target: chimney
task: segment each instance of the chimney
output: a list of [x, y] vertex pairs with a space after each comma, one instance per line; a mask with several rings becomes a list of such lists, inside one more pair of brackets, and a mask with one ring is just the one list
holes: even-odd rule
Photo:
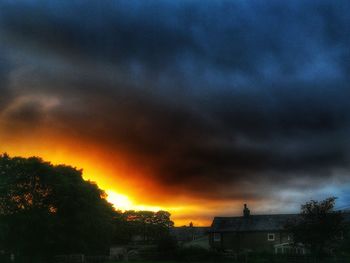
[[247, 206], [247, 204], [244, 204], [243, 214], [244, 218], [248, 218], [250, 215], [250, 211]]

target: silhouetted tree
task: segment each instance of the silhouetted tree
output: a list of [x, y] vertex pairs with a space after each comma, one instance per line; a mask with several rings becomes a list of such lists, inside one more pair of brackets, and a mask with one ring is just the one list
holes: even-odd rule
[[138, 236], [142, 237], [143, 241], [153, 241], [158, 240], [169, 234], [169, 228], [175, 224], [170, 220], [170, 213], [166, 211], [160, 211], [156, 212], [148, 211], [135, 211], [132, 210], [124, 212], [124, 216], [127, 223], [126, 223], [130, 237], [130, 241], [133, 237]]
[[105, 199], [105, 193], [92, 182], [83, 180], [81, 171], [71, 167], [62, 165], [55, 166], [38, 158], [22, 158], [18, 157], [12, 158], [5, 154], [0, 156], [0, 248], [15, 253], [23, 258], [34, 260], [39, 263], [40, 258], [56, 254], [69, 253], [96, 253], [108, 248], [111, 241], [114, 227], [114, 221], [117, 214], [109, 203]]
[[39, 262], [57, 254], [69, 254], [73, 253], [96, 254], [106, 253], [111, 244], [126, 244], [136, 235], [144, 236], [144, 240], [158, 240], [169, 233], [169, 227], [173, 226], [169, 213], [165, 211], [152, 212], [148, 211], [127, 211], [123, 213], [114, 210], [111, 204], [106, 201], [106, 194], [93, 183], [82, 178], [82, 171], [69, 166], [61, 165], [53, 165], [37, 157], [26, 158], [16, 157], [12, 158], [5, 154], [0, 156], [0, 249], [13, 253], [27, 262]]
[[302, 205], [300, 215], [296, 220], [287, 224], [286, 229], [293, 234], [294, 243], [303, 243], [313, 254], [318, 255], [331, 252], [339, 245], [343, 229], [344, 231], [343, 217], [342, 213], [338, 211], [334, 211], [334, 208], [336, 197], [331, 197], [321, 201], [316, 201], [312, 200]]

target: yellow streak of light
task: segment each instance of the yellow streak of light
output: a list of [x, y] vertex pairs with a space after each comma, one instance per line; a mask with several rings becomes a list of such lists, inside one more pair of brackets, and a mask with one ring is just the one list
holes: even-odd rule
[[180, 209], [178, 208], [168, 208], [160, 206], [152, 206], [144, 204], [139, 204], [132, 201], [130, 197], [124, 194], [118, 193], [113, 190], [109, 190], [104, 191], [107, 193], [107, 198], [106, 198], [108, 202], [112, 203], [115, 209], [123, 211], [129, 210], [144, 211], [151, 211], [156, 212], [162, 210], [167, 210], [175, 211]]
[[[0, 153], [6, 152], [12, 156], [21, 156], [25, 157], [36, 156], [40, 156], [43, 160], [48, 161], [55, 165], [60, 164], [70, 165], [79, 169], [83, 169], [83, 179], [96, 182], [100, 188], [105, 190], [107, 194], [107, 200], [114, 205], [115, 209], [124, 211], [127, 210], [140, 210], [157, 211], [161, 210], [170, 211], [172, 219], [177, 226], [186, 225], [192, 220], [197, 225], [209, 225], [211, 219], [205, 218], [201, 216], [203, 212], [203, 207], [197, 203], [193, 203], [191, 199], [179, 200], [177, 204], [167, 202], [167, 206], [162, 206], [163, 200], [159, 200], [159, 203], [152, 203], [152, 205], [146, 203], [142, 203], [143, 197], [133, 192], [133, 187], [129, 184], [129, 180], [125, 179], [126, 173], [119, 170], [113, 167], [109, 167], [107, 162], [102, 160], [97, 156], [92, 156], [87, 149], [86, 153], [79, 151], [72, 152], [71, 148], [66, 150], [64, 147], [57, 147], [55, 141], [52, 140], [46, 141], [45, 140], [40, 143], [31, 144], [26, 141], [22, 143], [16, 143], [12, 144], [8, 142], [5, 144], [0, 145]], [[152, 192], [153, 195], [162, 195], [162, 192]]]
[[106, 190], [107, 195], [107, 201], [113, 204], [113, 205], [115, 209], [124, 211], [127, 210], [132, 210], [133, 205], [131, 200], [130, 200], [128, 196], [118, 193], [112, 190]]

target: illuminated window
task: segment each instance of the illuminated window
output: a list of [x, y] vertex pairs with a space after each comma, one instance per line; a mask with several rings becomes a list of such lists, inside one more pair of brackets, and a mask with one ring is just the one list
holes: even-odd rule
[[214, 233], [214, 239], [213, 237], [214, 241], [215, 242], [220, 242], [221, 240], [221, 234], [219, 233]]
[[274, 241], [275, 239], [275, 234], [271, 233], [270, 232], [267, 236], [268, 241]]

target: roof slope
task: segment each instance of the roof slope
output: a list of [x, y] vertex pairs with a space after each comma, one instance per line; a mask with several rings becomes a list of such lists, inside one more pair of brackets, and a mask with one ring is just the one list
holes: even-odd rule
[[283, 230], [286, 223], [290, 220], [296, 219], [299, 216], [295, 214], [277, 214], [275, 215], [251, 215], [248, 217], [215, 217], [211, 229], [212, 232], [236, 232], [259, 231], [270, 231]]
[[[288, 221], [297, 219], [299, 215], [297, 214], [275, 214], [271, 215], [251, 215], [248, 217], [215, 217], [212, 224], [211, 228], [211, 232], [238, 232], [261, 231], [274, 231], [283, 230], [285, 226]], [[344, 221], [350, 224], [350, 213], [344, 213]]]

